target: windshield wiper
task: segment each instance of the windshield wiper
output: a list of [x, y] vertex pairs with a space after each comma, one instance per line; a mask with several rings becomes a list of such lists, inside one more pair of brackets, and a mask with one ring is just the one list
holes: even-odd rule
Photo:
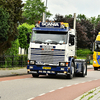
[[36, 40], [35, 39], [35, 43], [44, 43], [42, 41]]
[[51, 41], [51, 44], [57, 44], [59, 43], [55, 41]]

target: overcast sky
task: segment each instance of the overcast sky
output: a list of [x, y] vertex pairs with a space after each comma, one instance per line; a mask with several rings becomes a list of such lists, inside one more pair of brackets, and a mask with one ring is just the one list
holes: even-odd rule
[[[48, 9], [46, 10], [48, 10], [54, 15], [49, 19], [53, 19], [55, 15], [55, 14], [59, 14], [64, 16], [65, 15], [72, 14], [72, 16], [75, 12], [77, 16], [79, 14], [83, 14], [87, 15], [85, 16], [89, 18], [92, 17], [98, 17], [96, 16], [100, 15], [100, 0], [47, 0], [47, 5]], [[46, 2], [46, 0], [41, 0], [44, 1]], [[27, 0], [23, 0], [21, 1], [25, 1]]]

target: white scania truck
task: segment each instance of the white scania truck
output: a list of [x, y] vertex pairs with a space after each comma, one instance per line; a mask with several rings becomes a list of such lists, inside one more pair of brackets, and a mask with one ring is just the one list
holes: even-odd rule
[[75, 53], [75, 30], [69, 28], [69, 24], [67, 23], [62, 23], [64, 22], [59, 23], [53, 22], [38, 22], [40, 23], [36, 24], [35, 28], [32, 29], [32, 34], [30, 43], [28, 51], [28, 60], [27, 71], [30, 75], [31, 73], [33, 77], [37, 77], [40, 75], [62, 75], [66, 77], [67, 78], [72, 79], [73, 77], [74, 76], [79, 74], [84, 77], [86, 74], [87, 76], [87, 65], [85, 60], [78, 59], [74, 59]]

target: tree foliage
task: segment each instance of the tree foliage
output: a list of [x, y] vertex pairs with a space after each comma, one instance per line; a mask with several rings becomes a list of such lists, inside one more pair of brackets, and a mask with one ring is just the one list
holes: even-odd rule
[[[22, 23], [24, 24], [18, 26], [19, 36], [18, 38], [19, 40], [20, 47], [23, 48], [27, 49], [29, 46], [29, 44], [27, 44], [27, 33], [28, 33], [32, 32], [32, 28], [36, 26], [32, 25], [30, 25], [26, 23]], [[31, 38], [31, 33], [30, 36]]]
[[44, 4], [45, 3], [40, 0], [27, 0], [25, 5], [24, 8], [23, 16], [27, 18], [26, 20], [28, 24], [35, 24], [37, 21], [42, 20], [43, 12], [46, 12], [46, 16], [49, 17], [51, 16], [51, 13], [48, 11], [47, 13], [46, 8], [44, 5]]
[[8, 49], [5, 53], [7, 55], [12, 55], [10, 56], [14, 55], [18, 55], [19, 42], [19, 40], [17, 38], [16, 40], [11, 42], [12, 46], [12, 47]]
[[[9, 12], [9, 18], [7, 19], [7, 23], [9, 27], [6, 31], [6, 33], [2, 33], [0, 31], [0, 34], [3, 34], [0, 36], [4, 36], [4, 34], [6, 34], [6, 40], [4, 41], [2, 41], [2, 39], [0, 41], [0, 54], [1, 54], [9, 48], [11, 47], [11, 41], [14, 41], [17, 36], [18, 36], [18, 32], [17, 28], [18, 24], [20, 21], [22, 17], [21, 18], [22, 12], [22, 7], [25, 5], [23, 5], [21, 0], [0, 0], [0, 5], [3, 9], [7, 9], [5, 10], [8, 14]], [[1, 23], [4, 19], [0, 17], [2, 21], [0, 21], [0, 25]], [[1, 30], [2, 32], [3, 28], [3, 26]], [[1, 38], [3, 38], [4, 37], [0, 37]]]
[[83, 14], [78, 14], [77, 17], [78, 20], [86, 20], [87, 19], [85, 15]]
[[1, 7], [0, 8], [0, 43], [7, 41], [8, 37], [7, 38], [7, 33], [9, 29], [10, 26], [8, 25], [9, 23], [8, 24], [9, 14], [6, 10], [7, 9], [5, 9]]
[[[80, 48], [85, 48], [89, 47], [91, 43], [93, 43], [95, 39], [95, 35], [96, 33], [94, 31], [94, 25], [87, 19], [85, 15], [83, 15], [79, 14], [77, 17], [76, 26], [77, 40], [77, 47]], [[70, 14], [71, 15], [66, 15], [65, 17], [59, 14], [57, 15], [56, 13], [54, 20], [57, 22], [65, 22], [69, 23], [69, 27], [72, 28], [73, 28], [73, 24], [74, 20], [73, 22], [74, 19], [72, 15]]]

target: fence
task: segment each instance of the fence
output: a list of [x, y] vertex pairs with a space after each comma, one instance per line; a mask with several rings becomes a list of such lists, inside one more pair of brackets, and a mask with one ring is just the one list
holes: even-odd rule
[[0, 68], [4, 68], [13, 67], [25, 67], [27, 64], [27, 55], [12, 55], [14, 56], [6, 55], [2, 55], [4, 56], [0, 56]]
[[[4, 56], [0, 56], [0, 68], [4, 68], [13, 67], [25, 67], [27, 64], [27, 55], [12, 55], [14, 56], [6, 55], [2, 55]], [[88, 56], [84, 55], [79, 55], [81, 54], [77, 55], [77, 59], [87, 59], [87, 60], [90, 64], [90, 60], [94, 59], [93, 58], [93, 56], [91, 55], [86, 55]]]

